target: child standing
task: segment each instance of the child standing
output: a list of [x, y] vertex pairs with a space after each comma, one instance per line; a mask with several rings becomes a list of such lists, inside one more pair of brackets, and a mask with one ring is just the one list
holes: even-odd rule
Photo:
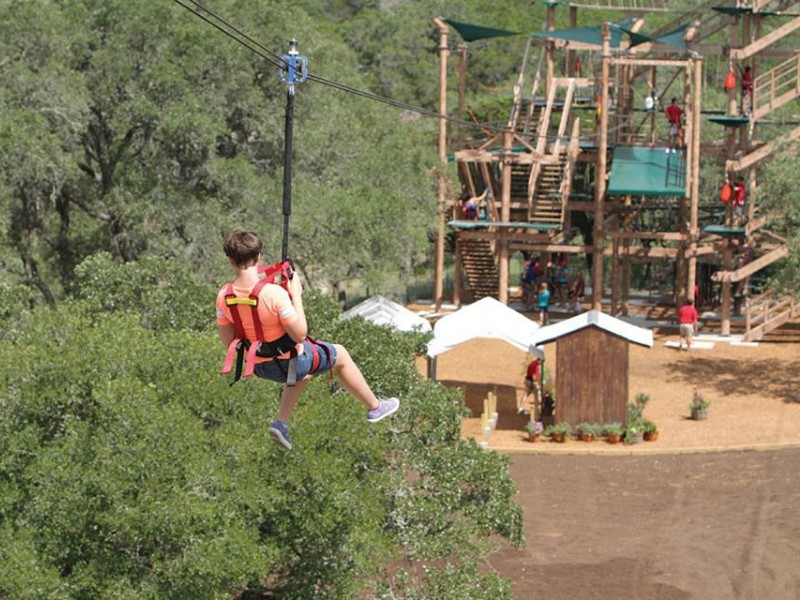
[[542, 282], [539, 287], [538, 300], [539, 316], [540, 324], [545, 325], [549, 322], [549, 307], [551, 294], [548, 288], [547, 282]]

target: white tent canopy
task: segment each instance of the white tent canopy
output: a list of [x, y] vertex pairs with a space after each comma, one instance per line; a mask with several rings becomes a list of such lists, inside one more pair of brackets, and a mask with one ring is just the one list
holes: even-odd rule
[[490, 297], [486, 297], [455, 312], [440, 319], [434, 326], [434, 337], [428, 344], [428, 356], [432, 358], [463, 343], [475, 338], [491, 338], [500, 339], [524, 351], [539, 353], [540, 349], [531, 350], [530, 342], [539, 325], [513, 309]]
[[375, 324], [389, 326], [400, 331], [416, 331], [427, 332], [431, 330], [431, 324], [425, 319], [401, 305], [379, 295], [368, 299], [342, 313], [340, 318], [345, 319], [359, 316]]

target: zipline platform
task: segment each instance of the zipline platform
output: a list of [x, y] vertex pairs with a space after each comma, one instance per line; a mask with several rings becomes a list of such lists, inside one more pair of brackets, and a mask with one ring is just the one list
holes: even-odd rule
[[512, 229], [529, 229], [541, 232], [545, 232], [557, 229], [562, 225], [559, 223], [513, 222], [504, 222], [480, 220], [475, 221], [469, 220], [452, 220], [447, 223], [450, 227], [462, 230], [484, 229], [490, 227]]
[[722, 236], [741, 236], [745, 235], [746, 231], [745, 227], [734, 227], [722, 225], [708, 225], [703, 230], [704, 233]]
[[720, 124], [726, 127], [739, 127], [743, 126], [748, 125], [750, 121], [749, 117], [745, 116], [721, 116], [719, 117], [712, 117], [708, 118], [708, 121], [713, 123]]
[[614, 153], [607, 191], [609, 195], [676, 196], [686, 196], [686, 162], [680, 153], [667, 152], [667, 147], [617, 146]]

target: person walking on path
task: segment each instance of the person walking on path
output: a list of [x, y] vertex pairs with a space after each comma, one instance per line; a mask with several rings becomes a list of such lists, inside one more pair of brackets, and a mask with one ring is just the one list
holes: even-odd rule
[[694, 299], [688, 299], [678, 312], [678, 316], [680, 332], [679, 349], [682, 349], [684, 340], [686, 341], [686, 349], [690, 351], [693, 337], [697, 330], [698, 314], [694, 304]]
[[539, 287], [538, 298], [539, 319], [541, 325], [547, 325], [549, 318], [549, 307], [551, 294], [548, 288], [547, 282], [542, 282]]
[[[224, 239], [223, 249], [235, 273], [235, 280], [221, 288], [216, 300], [216, 316], [220, 341], [228, 350], [247, 354], [254, 364], [252, 372], [258, 377], [284, 384], [277, 417], [268, 430], [273, 442], [290, 451], [293, 447], [288, 427], [291, 415], [300, 397], [313, 376], [330, 371], [338, 377], [343, 387], [367, 408], [367, 422], [375, 423], [395, 413], [400, 406], [397, 398], [377, 398], [348, 352], [343, 345], [308, 339], [308, 330], [302, 298], [302, 286], [299, 275], [295, 273], [289, 278], [287, 289], [273, 283], [263, 283], [260, 269], [262, 242], [254, 232], [234, 228]], [[258, 345], [254, 354], [249, 350], [252, 345]]]

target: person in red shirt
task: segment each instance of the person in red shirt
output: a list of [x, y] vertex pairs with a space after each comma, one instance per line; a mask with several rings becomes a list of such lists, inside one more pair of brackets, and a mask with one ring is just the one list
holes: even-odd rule
[[[518, 406], [518, 414], [525, 415], [534, 412], [537, 418], [536, 420], [540, 420], [540, 415], [538, 415], [538, 408], [540, 401], [539, 385], [540, 381], [541, 365], [545, 358], [537, 356], [528, 364], [524, 381], [524, 392]], [[529, 405], [533, 410], [525, 409], [529, 396], [533, 395], [533, 402]]]
[[690, 350], [693, 336], [696, 332], [698, 319], [698, 314], [694, 304], [694, 299], [687, 299], [686, 303], [679, 309], [678, 316], [680, 332], [679, 349], [682, 349], [684, 340], [686, 340], [686, 349]]
[[740, 176], [735, 180], [733, 188], [733, 206], [735, 221], [736, 219], [737, 226], [741, 226], [744, 218], [743, 212], [745, 200], [745, 187], [744, 178]]
[[742, 112], [744, 115], [748, 115], [750, 111], [750, 107], [752, 106], [753, 84], [753, 75], [751, 66], [747, 65], [744, 69], [741, 81], [742, 103]]
[[669, 138], [668, 147], [666, 153], [672, 152], [677, 154], [676, 143], [681, 130], [681, 122], [683, 111], [677, 104], [677, 98], [673, 97], [670, 104], [666, 107], [665, 112], [668, 122], [668, 134]]

